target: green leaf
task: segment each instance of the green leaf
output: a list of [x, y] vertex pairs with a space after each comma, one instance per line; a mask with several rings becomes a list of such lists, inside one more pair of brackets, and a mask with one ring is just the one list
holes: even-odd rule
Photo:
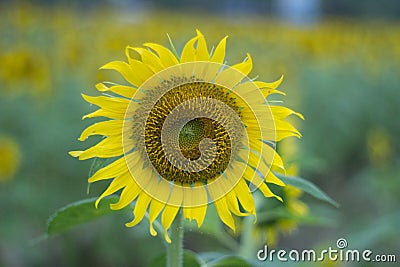
[[49, 218], [48, 222], [47, 235], [50, 236], [62, 233], [78, 225], [95, 220], [112, 212], [113, 212], [109, 207], [110, 204], [118, 201], [118, 196], [112, 196], [102, 200], [98, 208], [95, 208], [95, 204], [96, 198], [93, 198], [72, 203], [62, 208], [57, 211]]
[[268, 225], [269, 223], [284, 219], [293, 221], [300, 224], [311, 225], [328, 226], [333, 225], [333, 222], [329, 219], [311, 215], [312, 214], [303, 215], [299, 215], [289, 211], [286, 207], [279, 207], [271, 210], [259, 212], [257, 214], [257, 225]]
[[[183, 266], [186, 267], [200, 267], [205, 265], [204, 261], [200, 258], [201, 257], [192, 251], [188, 250], [184, 250], [183, 255]], [[154, 259], [149, 265], [149, 267], [153, 267], [166, 266], [166, 255], [165, 253], [160, 256]]]
[[316, 198], [331, 204], [332, 205], [339, 208], [339, 204], [331, 198], [324, 192], [315, 185], [312, 183], [300, 177], [286, 176], [284, 176], [278, 173], [275, 173], [277, 176], [279, 178], [286, 184], [296, 187], [309, 194]]

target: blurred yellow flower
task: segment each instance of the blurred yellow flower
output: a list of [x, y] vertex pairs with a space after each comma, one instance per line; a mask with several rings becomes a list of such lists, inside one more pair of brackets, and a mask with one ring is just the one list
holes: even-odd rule
[[393, 157], [394, 154], [392, 142], [391, 138], [388, 132], [384, 128], [380, 127], [376, 127], [367, 132], [367, 143], [368, 153], [371, 163], [378, 166], [388, 164]]
[[[278, 214], [277, 218], [268, 219], [267, 221], [257, 222], [257, 225], [254, 229], [254, 235], [259, 238], [259, 237], [270, 246], [275, 247], [277, 244], [279, 239], [279, 235], [282, 234], [286, 235], [291, 233], [297, 229], [298, 223], [298, 218], [308, 215], [308, 206], [298, 198], [302, 197], [303, 191], [299, 189], [289, 185], [288, 185], [283, 188], [283, 193], [282, 197], [284, 201], [282, 203], [278, 203], [274, 208], [282, 208], [281, 211], [284, 210], [286, 211]], [[298, 174], [297, 165], [293, 164], [286, 170], [286, 175], [294, 176]]]
[[13, 179], [16, 172], [19, 166], [20, 162], [20, 149], [18, 144], [13, 138], [6, 136], [0, 136], [0, 181], [5, 181]]
[[[86, 101], [101, 108], [83, 118], [104, 117], [111, 119], [93, 125], [84, 130], [79, 139], [83, 140], [92, 135], [103, 135], [107, 137], [95, 146], [83, 151], [71, 151], [71, 155], [82, 160], [98, 157], [103, 158], [117, 158], [114, 162], [99, 170], [89, 179], [89, 183], [112, 178], [109, 188], [97, 199], [96, 206], [101, 199], [122, 189], [119, 202], [111, 205], [111, 209], [122, 209], [136, 199], [134, 211], [134, 220], [126, 225], [133, 226], [140, 222], [149, 208], [150, 231], [153, 236], [157, 234], [152, 224], [162, 212], [161, 221], [165, 231], [169, 229], [179, 210], [183, 210], [184, 218], [197, 221], [199, 228], [203, 222], [208, 204], [213, 202], [222, 221], [234, 231], [236, 226], [232, 215], [245, 216], [255, 213], [254, 201], [248, 183], [253, 183], [267, 197], [281, 198], [270, 191], [266, 182], [284, 186], [283, 182], [269, 171], [270, 167], [284, 170], [282, 159], [268, 143], [278, 141], [290, 136], [300, 136], [299, 132], [284, 119], [293, 114], [303, 116], [283, 106], [269, 106], [265, 99], [268, 95], [281, 92], [275, 89], [282, 80], [272, 83], [250, 80], [246, 76], [252, 70], [252, 60], [249, 54], [243, 62], [230, 67], [223, 64], [225, 57], [226, 37], [222, 39], [210, 55], [204, 36], [197, 30], [197, 35], [186, 43], [179, 59], [173, 46], [172, 51], [163, 46], [153, 43], [145, 43], [144, 48], [127, 46], [126, 51], [128, 62], [112, 61], [101, 68], [117, 70], [131, 85], [120, 85], [109, 83], [100, 83], [95, 87], [105, 95], [96, 97], [82, 95]], [[166, 231], [165, 238], [170, 241]]]
[[24, 94], [28, 94], [42, 98], [48, 95], [51, 85], [50, 79], [49, 64], [45, 57], [45, 55], [37, 51], [23, 47], [18, 47], [10, 50], [4, 51], [0, 54], [0, 81], [4, 84], [1, 87], [2, 93], [9, 95]]

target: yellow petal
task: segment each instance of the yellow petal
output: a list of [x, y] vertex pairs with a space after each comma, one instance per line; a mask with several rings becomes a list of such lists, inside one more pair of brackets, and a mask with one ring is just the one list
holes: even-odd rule
[[153, 226], [153, 223], [156, 219], [162, 210], [165, 206], [165, 204], [161, 202], [154, 199], [151, 202], [149, 212], [150, 234], [151, 233], [152, 236], [156, 236], [157, 234]]
[[98, 198], [95, 203], [95, 207], [98, 208], [98, 205], [103, 198], [112, 194], [116, 192], [122, 188], [126, 186], [126, 184], [125, 175], [120, 175], [122, 176], [119, 176], [114, 179], [113, 180], [107, 188]]
[[171, 66], [179, 64], [179, 62], [172, 52], [170, 50], [163, 46], [158, 44], [152, 43], [145, 43], [144, 46], [148, 47], [155, 51], [158, 55], [161, 61], [166, 68]]
[[291, 115], [295, 115], [304, 120], [304, 119], [303, 115], [292, 110], [286, 107], [280, 106], [270, 106], [270, 108], [274, 117], [279, 119], [283, 119]]
[[126, 112], [124, 111], [115, 111], [117, 112], [101, 109], [99, 109], [95, 111], [82, 117], [82, 119], [98, 117], [103, 117], [113, 119], [124, 119]]
[[134, 166], [140, 158], [140, 157], [139, 153], [132, 153], [128, 155], [127, 155], [116, 160], [110, 164], [100, 169], [92, 176], [87, 180], [91, 183], [94, 182], [101, 180], [113, 178], [123, 174], [127, 172], [128, 170], [127, 164], [126, 162], [127, 160], [129, 164], [133, 164], [130, 166]]
[[239, 167], [237, 169], [242, 171], [244, 168], [244, 173], [242, 173], [242, 175], [245, 179], [258, 187], [260, 183], [264, 182], [263, 181], [259, 176], [254, 169], [250, 167], [247, 163], [237, 161], [235, 164], [236, 165]]
[[[286, 121], [279, 119], [274, 119], [268, 123], [264, 123], [260, 124], [256, 121], [246, 120], [246, 130], [249, 135], [259, 136], [259, 131], [261, 128], [262, 134], [261, 132], [262, 139], [268, 141], [268, 140], [273, 141], [279, 141], [287, 137], [294, 136], [300, 138], [301, 134], [293, 125]], [[255, 141], [250, 140], [250, 144]], [[265, 119], [264, 121], [266, 122], [269, 120]], [[245, 112], [243, 109], [243, 113]]]
[[179, 186], [174, 186], [170, 194], [168, 201], [169, 206], [176, 206], [180, 207], [182, 205], [183, 199], [183, 188]]
[[214, 51], [213, 55], [211, 57], [210, 61], [212, 62], [216, 62], [222, 64], [224, 63], [225, 56], [226, 50], [226, 41], [228, 37], [228, 35], [221, 40]]
[[183, 208], [184, 216], [185, 219], [194, 220], [196, 220], [198, 228], [200, 228], [203, 223], [206, 214], [207, 206], [208, 205], [202, 205], [204, 206], [190, 207], [185, 207]]
[[72, 151], [68, 152], [72, 157], [78, 157], [84, 152], [82, 151]]
[[168, 244], [172, 243], [171, 242], [171, 240], [169, 236], [167, 231], [165, 231], [164, 236], [165, 239]]
[[206, 41], [202, 33], [198, 30], [196, 30], [198, 39], [197, 47], [196, 52], [196, 61], [208, 61], [209, 59], [209, 55], [207, 47]]
[[275, 90], [281, 83], [283, 81], [284, 75], [282, 75], [277, 81], [269, 83], [264, 82], [260, 81], [255, 81], [253, 82], [258, 88], [263, 89], [270, 89]]
[[[259, 161], [257, 157], [253, 157], [253, 154], [250, 154], [248, 165], [258, 170], [258, 171], [263, 177], [265, 176], [266, 181], [272, 183], [282, 186], [286, 186], [285, 185], [280, 179], [276, 177], [270, 169], [271, 169], [270, 166], [267, 165], [264, 160]], [[258, 162], [258, 166], [257, 164]]]
[[[263, 140], [276, 141], [280, 141], [288, 137], [295, 137], [299, 138], [302, 136], [301, 135], [297, 130], [296, 132], [292, 131], [285, 130], [279, 129], [273, 130], [275, 129], [271, 129], [267, 130], [263, 130], [262, 136]], [[246, 130], [249, 135], [258, 134], [258, 130], [255, 129], [250, 127], [247, 127]], [[250, 143], [252, 142], [251, 140]]]
[[129, 65], [133, 72], [133, 77], [132, 75], [131, 79], [135, 84], [132, 85], [139, 87], [148, 79], [154, 74], [154, 71], [145, 63], [141, 61], [134, 59], [130, 57], [129, 50], [132, 48], [128, 45], [125, 50], [125, 53], [128, 59]]
[[[282, 201], [281, 197], [275, 195], [268, 187], [264, 182], [264, 178], [263, 180], [253, 169], [248, 166], [246, 168], [245, 166], [245, 171], [243, 174], [243, 178], [251, 183], [256, 187], [254, 188], [259, 188], [262, 193], [263, 193], [265, 197], [274, 197], [281, 201]], [[250, 199], [251, 195], [246, 197], [245, 201], [241, 203], [245, 203]], [[246, 164], [244, 163], [238, 162], [235, 164]], [[244, 196], [243, 192], [240, 196]], [[242, 206], [246, 209], [244, 205]], [[239, 196], [239, 193], [236, 194]], [[248, 207], [251, 207], [251, 203], [250, 206]], [[240, 167], [243, 168], [243, 167], [244, 166]], [[242, 188], [244, 188], [243, 185]]]
[[286, 121], [278, 119], [275, 120], [275, 124], [277, 135], [278, 133], [278, 131], [284, 131], [294, 133], [296, 137], [301, 137], [301, 133], [290, 123]]
[[195, 61], [196, 59], [196, 50], [194, 47], [195, 42], [198, 40], [198, 35], [187, 42], [183, 49], [180, 61], [182, 63]]
[[160, 59], [160, 58], [153, 53], [146, 49], [142, 48], [132, 47], [128, 46], [126, 49], [127, 51], [128, 59], [131, 65], [132, 61], [132, 60], [129, 56], [129, 50], [132, 50], [136, 52], [140, 55], [141, 59], [141, 60], [147, 67], [151, 69], [153, 73], [151, 73], [149, 77], [153, 74], [158, 72], [164, 69], [165, 68], [162, 63]]
[[106, 92], [110, 91], [117, 94], [127, 98], [131, 99], [137, 90], [137, 88], [129, 86], [117, 85], [109, 87], [102, 83], [99, 83], [95, 86], [98, 91], [102, 92]]
[[124, 98], [111, 97], [101, 96], [94, 97], [92, 96], [88, 96], [84, 94], [82, 94], [82, 96], [87, 102], [95, 105], [98, 106], [104, 110], [110, 111], [113, 112], [119, 112], [123, 113], [126, 112], [128, 106], [130, 101]]
[[192, 221], [192, 207], [183, 207], [182, 210], [183, 208], [183, 213], [184, 219], [190, 219], [188, 220]]
[[135, 204], [134, 213], [133, 211], [134, 217], [134, 218], [132, 221], [125, 224], [128, 227], [132, 227], [138, 224], [143, 218], [146, 212], [150, 202], [152, 198], [145, 193], [143, 191], [139, 196]]
[[[249, 167], [250, 168], [247, 168], [243, 176], [247, 182], [248, 180], [251, 183], [257, 188], [263, 183], [264, 183], [264, 179], [263, 179], [253, 170]], [[253, 189], [252, 191], [254, 191]]]
[[183, 191], [183, 195], [182, 206], [187, 207], [191, 207], [199, 205], [200, 203], [204, 204], [208, 203], [208, 197], [207, 192], [203, 184], [199, 182], [196, 182], [194, 186], [195, 187], [187, 188]]
[[[201, 227], [205, 217], [207, 208], [208, 199], [207, 192], [205, 188], [202, 183], [196, 182], [194, 187], [189, 191], [184, 189], [183, 208], [183, 214], [185, 219], [196, 220], [198, 227]], [[197, 207], [198, 203], [204, 203], [205, 205], [198, 206]], [[196, 190], [196, 192], [193, 191]]]
[[181, 207], [166, 205], [162, 214], [162, 216], [161, 220], [165, 230], [166, 230], [166, 235], [167, 243], [169, 238], [167, 232], [167, 231], [170, 227], [178, 212], [180, 208]]
[[90, 126], [84, 130], [79, 138], [80, 142], [86, 140], [89, 136], [94, 135], [114, 136], [118, 135], [122, 135], [122, 129], [124, 121], [122, 120], [107, 120], [109, 121], [104, 121], [96, 123]]
[[280, 201], [282, 202], [283, 201], [281, 197], [274, 194], [265, 183], [262, 183], [259, 187], [260, 191], [262, 192], [265, 197], [274, 197]]
[[125, 159], [123, 157], [119, 159], [118, 159], [110, 164], [100, 169], [92, 176], [87, 180], [91, 183], [97, 181], [116, 177], [125, 173], [129, 170], [128, 169], [126, 165]]
[[[267, 165], [264, 160], [260, 160], [259, 156], [253, 153], [250, 153], [247, 163], [250, 166], [254, 169], [257, 169], [258, 173], [264, 177], [265, 177], [266, 181], [272, 183], [282, 186], [286, 185], [278, 178], [272, 173], [270, 166]], [[256, 178], [258, 177], [246, 169], [245, 173], [244, 174], [246, 179], [253, 183], [254, 184], [258, 187], [261, 181]], [[251, 178], [247, 177], [245, 176], [251, 176]]]
[[277, 167], [284, 171], [285, 169], [283, 161], [279, 155], [274, 148], [273, 148], [264, 142], [261, 142], [262, 146], [262, 153], [263, 159], [266, 164], [270, 166], [272, 166], [272, 165]]
[[126, 182], [126, 186], [123, 190], [117, 203], [110, 204], [110, 208], [113, 210], [117, 210], [122, 209], [131, 203], [142, 191], [140, 187], [133, 181], [133, 177], [128, 173], [126, 174], [124, 178]]
[[282, 75], [280, 79], [276, 81], [271, 83], [267, 83], [262, 81], [252, 81], [252, 84], [258, 88], [259, 88], [264, 97], [265, 98], [272, 94], [276, 94], [287, 95], [283, 92], [275, 89], [279, 86], [283, 79], [283, 77]]
[[[263, 170], [268, 169], [268, 166], [266, 166], [264, 161], [261, 158], [259, 154], [254, 151], [250, 151], [249, 156], [248, 154], [247, 164], [253, 167], [261, 172]], [[239, 155], [242, 155], [242, 153], [239, 153]]]
[[139, 70], [133, 70], [131, 66], [125, 62], [121, 61], [113, 61], [106, 64], [99, 69], [108, 69], [115, 70], [121, 74], [125, 80], [135, 86], [140, 87], [142, 81], [136, 73]]
[[265, 101], [265, 99], [258, 88], [251, 82], [244, 82], [232, 88], [234, 89], [232, 90], [241, 97], [244, 101], [239, 105], [243, 106], [243, 109], [246, 109], [246, 112], [256, 114], [256, 109], [258, 111], [257, 112], [261, 112], [264, 114], [268, 111], [268, 107]]
[[254, 214], [255, 212], [255, 205], [253, 197], [245, 181], [246, 180], [240, 179], [237, 185], [235, 186], [234, 191], [242, 206], [245, 210]]
[[238, 216], [245, 216], [250, 215], [247, 213], [242, 213], [240, 210], [237, 198], [237, 196], [234, 190], [232, 190], [225, 196], [227, 205], [229, 209], [233, 213]]
[[267, 181], [265, 182], [271, 183], [282, 186], [285, 186], [285, 183], [283, 182], [277, 177], [276, 176], [272, 171], [269, 171], [265, 179]]
[[[280, 141], [288, 137], [295, 137], [300, 138], [302, 134], [290, 131], [282, 130], [276, 130], [275, 137], [274, 141]], [[271, 138], [270, 140], [272, 140]]]
[[[110, 158], [118, 156], [124, 154], [124, 148], [122, 142], [122, 135], [117, 135], [119, 136], [114, 136], [103, 139], [102, 141], [95, 145], [84, 151], [79, 155], [79, 159], [81, 160], [85, 160], [91, 158], [97, 157], [102, 158]], [[131, 144], [130, 147], [125, 147], [126, 151], [128, 151], [133, 148], [133, 144]]]
[[261, 92], [265, 98], [269, 96], [269, 95], [276, 94], [285, 95], [283, 96], [287, 95], [283, 92], [278, 90], [268, 89], [270, 88], [263, 88], [265, 89], [261, 89]]
[[246, 76], [251, 72], [252, 68], [252, 59], [250, 55], [251, 54], [247, 54], [247, 57], [245, 61], [241, 63], [233, 65], [232, 68], [236, 69], [242, 73]]
[[250, 56], [248, 53], [248, 56], [244, 62], [234, 65], [224, 70], [220, 73], [217, 76], [215, 80], [216, 83], [223, 86], [227, 88], [232, 88], [242, 81], [250, 72], [252, 68], [252, 61]]
[[234, 231], [235, 231], [235, 223], [231, 213], [226, 202], [226, 198], [222, 198], [214, 202], [214, 204], [217, 210], [219, 216], [222, 221], [229, 227]]
[[167, 231], [170, 227], [178, 212], [183, 199], [183, 191], [181, 187], [175, 186], [172, 190], [170, 197], [171, 199], [167, 202], [170, 203], [174, 203], [174, 205], [166, 205], [164, 210], [162, 216], [161, 220], [162, 224], [166, 230]]

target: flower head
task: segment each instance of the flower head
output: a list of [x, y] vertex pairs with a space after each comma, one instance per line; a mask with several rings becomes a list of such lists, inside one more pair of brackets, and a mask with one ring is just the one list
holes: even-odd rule
[[111, 184], [98, 199], [96, 204], [105, 197], [122, 189], [119, 201], [111, 205], [111, 209], [122, 209], [134, 201], [134, 219], [125, 225], [133, 226], [140, 222], [148, 210], [151, 235], [157, 234], [152, 225], [159, 215], [166, 231], [165, 238], [169, 241], [167, 232], [179, 210], [183, 210], [184, 218], [197, 221], [198, 226], [202, 226], [208, 204], [214, 204], [222, 222], [235, 231], [233, 214], [239, 216], [256, 215], [252, 191], [258, 188], [265, 196], [281, 199], [268, 188], [268, 183], [285, 186], [269, 169], [273, 168], [284, 170], [283, 162], [274, 149], [274, 142], [290, 136], [300, 136], [299, 132], [284, 119], [292, 114], [301, 115], [283, 106], [270, 106], [266, 99], [268, 95], [281, 92], [276, 89], [283, 79], [272, 83], [250, 80], [247, 76], [252, 68], [252, 60], [249, 54], [243, 62], [230, 66], [224, 65], [227, 37], [221, 40], [210, 55], [204, 35], [197, 31], [197, 35], [186, 43], [180, 57], [166, 47], [153, 43], [145, 43], [143, 47], [126, 47], [127, 62], [113, 61], [100, 68], [117, 70], [129, 84], [123, 85], [102, 82], [95, 87], [105, 95], [95, 97], [82, 95], [86, 101], [99, 107], [95, 112], [88, 114], [83, 118], [104, 117], [109, 119], [94, 124], [85, 129], [79, 139], [83, 140], [92, 135], [102, 135], [106, 137], [96, 145], [83, 151], [71, 151], [71, 155], [83, 160], [93, 158], [116, 158], [112, 163], [96, 172], [89, 179], [90, 183], [111, 178]]
[[17, 142], [12, 138], [8, 136], [0, 136], [0, 181], [6, 181], [12, 179], [19, 166], [20, 162], [20, 148]]
[[49, 63], [44, 54], [31, 48], [21, 47], [16, 46], [0, 54], [0, 80], [5, 86], [1, 86], [2, 93], [12, 96], [20, 93], [29, 94], [36, 96], [40, 96], [43, 100], [43, 96], [48, 94], [51, 87]]

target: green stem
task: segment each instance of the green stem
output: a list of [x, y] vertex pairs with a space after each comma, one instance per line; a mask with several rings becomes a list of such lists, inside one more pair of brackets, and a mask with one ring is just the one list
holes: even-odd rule
[[182, 211], [180, 211], [173, 222], [171, 228], [170, 232], [171, 236], [171, 242], [167, 247], [167, 267], [182, 267], [183, 265], [183, 239], [184, 233], [183, 220], [183, 216]]
[[247, 258], [253, 258], [256, 252], [256, 249], [253, 238], [253, 234], [254, 220], [253, 216], [248, 216], [244, 218], [243, 223], [243, 231], [241, 236], [241, 240], [239, 253], [242, 257]]
[[[168, 246], [168, 244], [165, 239], [163, 235], [163, 234], [165, 230], [161, 223], [159, 221], [155, 220], [153, 223], [153, 225], [155, 229], [158, 234], [159, 235], [157, 235], [166, 247]], [[146, 211], [145, 217], [149, 220], [149, 215]]]

